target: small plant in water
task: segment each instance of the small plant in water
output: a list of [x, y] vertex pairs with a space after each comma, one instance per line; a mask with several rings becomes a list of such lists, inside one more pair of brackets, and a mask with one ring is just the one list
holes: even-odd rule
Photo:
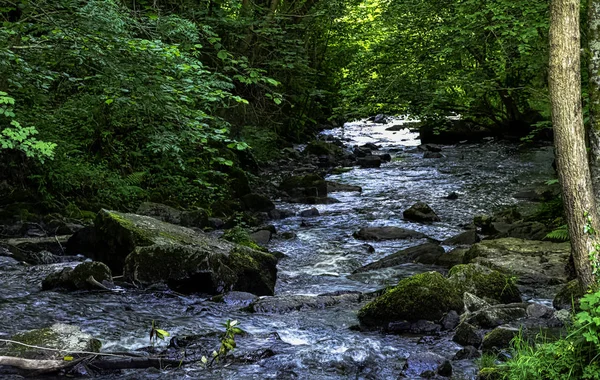
[[221, 336], [220, 340], [221, 344], [218, 350], [213, 351], [212, 356], [213, 356], [209, 364], [208, 358], [204, 356], [200, 359], [205, 366], [209, 366], [213, 364], [214, 361], [219, 362], [220, 359], [225, 357], [229, 352], [233, 351], [236, 347], [235, 336], [238, 335], [244, 334], [244, 331], [239, 327], [239, 322], [236, 320], [228, 320], [224, 325], [226, 329], [224, 334]]
[[158, 328], [158, 327], [154, 320], [152, 320], [152, 323], [150, 333], [150, 342], [153, 346], [158, 340], [159, 339], [164, 341], [165, 337], [171, 336], [170, 335], [170, 333], [164, 330]]

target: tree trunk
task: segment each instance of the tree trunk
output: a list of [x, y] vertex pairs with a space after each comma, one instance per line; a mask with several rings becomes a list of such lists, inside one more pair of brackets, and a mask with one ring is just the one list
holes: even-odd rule
[[597, 202], [600, 198], [600, 0], [589, 0], [588, 9], [588, 63], [589, 85], [588, 89], [589, 95], [589, 113], [590, 121], [588, 129], [588, 137], [590, 152], [590, 167], [595, 198]]
[[579, 280], [584, 290], [595, 286], [595, 279], [590, 254], [594, 249], [595, 234], [585, 232], [584, 228], [588, 223], [588, 217], [594, 232], [598, 230], [598, 221], [585, 142], [585, 131], [583, 120], [581, 98], [579, 12], [580, 0], [552, 0], [550, 6], [550, 36], [549, 87], [552, 106], [552, 119], [554, 131], [557, 166], [562, 191], [565, 213], [568, 225], [575, 268]]

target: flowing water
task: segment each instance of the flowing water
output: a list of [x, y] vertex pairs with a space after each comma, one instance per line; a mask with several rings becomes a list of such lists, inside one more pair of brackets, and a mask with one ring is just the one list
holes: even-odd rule
[[[325, 132], [346, 139], [348, 146], [373, 142], [392, 154], [393, 160], [378, 169], [354, 169], [343, 174], [328, 176], [328, 180], [362, 186], [363, 192], [331, 193], [340, 203], [317, 206], [322, 216], [311, 218], [294, 217], [275, 222], [278, 232], [291, 231], [297, 234], [296, 240], [273, 240], [268, 247], [287, 255], [280, 261], [276, 295], [314, 295], [338, 291], [374, 291], [414, 273], [440, 268], [411, 264], [392, 270], [351, 276], [352, 270], [421, 241], [369, 242], [376, 250], [369, 254], [364, 242], [355, 240], [351, 233], [364, 226], [398, 226], [418, 230], [440, 241], [463, 231], [461, 226], [469, 223], [474, 215], [488, 212], [517, 202], [510, 194], [552, 177], [552, 149], [548, 147], [520, 149], [516, 146], [492, 142], [443, 147], [441, 159], [425, 159], [415, 148], [419, 143], [416, 135], [407, 129], [394, 132], [384, 130], [390, 126], [358, 122], [345, 124], [345, 128]], [[228, 319], [237, 319], [248, 335], [237, 339], [238, 347], [234, 353], [239, 357], [271, 347], [276, 355], [248, 364], [236, 363], [209, 369], [193, 366], [163, 370], [135, 370], [103, 376], [104, 378], [151, 379], [397, 379], [406, 358], [416, 353], [432, 351], [451, 358], [460, 347], [445, 336], [429, 339], [352, 331], [349, 327], [357, 324], [356, 312], [361, 305], [345, 305], [319, 310], [296, 311], [284, 314], [252, 314], [240, 311], [238, 307], [214, 303], [197, 296], [182, 296], [165, 290], [73, 293], [40, 292], [40, 284], [45, 275], [63, 265], [24, 267], [0, 263], [0, 338], [25, 330], [43, 327], [59, 322], [77, 325], [103, 342], [103, 351], [127, 351], [147, 347], [151, 321], [155, 320], [172, 335], [212, 334], [223, 329], [222, 324]], [[436, 211], [443, 222], [425, 225], [403, 221], [402, 211], [417, 201], [424, 201]], [[454, 362], [455, 378], [474, 378], [476, 370], [472, 361]], [[280, 203], [277, 208], [300, 211], [311, 206]], [[451, 192], [459, 193], [458, 200], [449, 200], [444, 197]]]

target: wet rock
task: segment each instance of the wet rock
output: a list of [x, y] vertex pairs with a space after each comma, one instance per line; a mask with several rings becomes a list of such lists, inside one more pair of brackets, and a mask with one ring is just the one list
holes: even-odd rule
[[459, 292], [440, 274], [436, 272], [426, 272], [401, 280], [398, 285], [361, 308], [358, 315], [361, 324], [370, 327], [385, 327], [391, 322], [404, 320], [411, 321], [425, 320], [436, 321], [442, 319], [445, 314], [451, 310], [462, 310], [463, 304]]
[[453, 360], [457, 360], [474, 359], [481, 357], [481, 353], [480, 352], [476, 347], [472, 346], [466, 346], [457, 352], [453, 358]]
[[70, 236], [54, 236], [50, 237], [38, 237], [22, 238], [0, 239], [0, 247], [11, 253], [9, 255], [17, 260], [26, 262], [30, 264], [39, 264], [44, 263], [39, 261], [39, 257], [34, 254], [41, 252], [48, 252], [57, 255], [61, 255], [65, 253], [64, 248]]
[[483, 335], [478, 328], [466, 322], [463, 322], [458, 325], [454, 337], [451, 339], [455, 342], [463, 346], [468, 346], [479, 347], [482, 343], [483, 339]]
[[384, 240], [407, 239], [419, 239], [428, 237], [425, 234], [412, 230], [402, 228], [398, 227], [364, 227], [352, 235], [357, 239], [362, 240]]
[[11, 340], [33, 346], [55, 349], [57, 351], [43, 350], [38, 348], [9, 343], [0, 343], [0, 355], [13, 356], [29, 359], [44, 360], [61, 360], [70, 353], [79, 351], [98, 352], [101, 346], [101, 342], [90, 335], [82, 332], [79, 327], [65, 324], [58, 323], [49, 327], [16, 334], [11, 337]]
[[446, 197], [446, 199], [451, 200], [455, 200], [459, 198], [459, 197], [458, 193], [454, 192], [450, 192]]
[[432, 352], [417, 352], [415, 353], [411, 353], [405, 364], [401, 375], [408, 378], [429, 378], [435, 376], [439, 367], [447, 360], [442, 356]]
[[394, 131], [394, 132], [403, 130], [407, 128], [405, 125], [401, 124], [396, 124], [398, 125], [393, 125], [390, 127], [386, 128], [386, 131]]
[[367, 143], [363, 145], [362, 144], [361, 148], [364, 148], [372, 150], [379, 150], [380, 148], [381, 147], [374, 143]]
[[527, 305], [526, 313], [528, 318], [539, 318], [544, 319], [553, 317], [555, 310], [556, 309], [541, 304], [534, 303]]
[[[160, 283], [167, 283], [172, 289], [185, 293], [203, 293], [214, 294], [232, 290], [246, 291], [260, 295], [273, 294], [276, 276], [276, 258], [269, 254], [222, 240], [187, 228], [166, 223], [150, 217], [104, 210], [98, 213], [94, 227], [91, 231], [92, 241], [87, 241], [87, 251], [83, 253], [96, 260], [107, 264], [114, 274], [124, 272], [125, 279], [145, 285]], [[80, 243], [86, 236], [79, 236], [85, 229], [75, 234], [72, 239]]]
[[362, 158], [373, 155], [371, 149], [366, 148], [362, 147], [357, 147], [352, 151], [353, 155], [354, 155], [359, 158]]
[[383, 114], [378, 114], [378, 115], [370, 117], [368, 120], [374, 123], [381, 124], [385, 124], [389, 122], [389, 117]]
[[441, 322], [442, 328], [445, 330], [452, 330], [457, 327], [460, 322], [460, 317], [459, 315], [456, 311], [452, 310], [451, 311], [447, 313], [444, 317]]
[[392, 158], [392, 156], [388, 153], [383, 153], [385, 154], [380, 154], [379, 156], [382, 162], [391, 162]]
[[359, 158], [358, 157], [357, 164], [362, 168], [378, 168], [381, 166], [382, 160], [380, 156], [370, 155], [371, 156], [367, 156]]
[[327, 181], [327, 190], [329, 193], [334, 192], [362, 192], [362, 188], [359, 186], [345, 184], [337, 182], [329, 181]]
[[463, 303], [464, 301], [466, 311], [472, 313], [482, 309], [486, 307], [490, 306], [490, 304], [481, 298], [475, 295], [468, 292], [465, 292], [463, 296]]
[[225, 224], [225, 223], [222, 219], [218, 218], [208, 218], [207, 226], [213, 229], [219, 229], [224, 228]]
[[442, 221], [428, 205], [423, 202], [417, 202], [409, 208], [403, 212], [403, 218], [410, 221], [428, 223]]
[[485, 299], [496, 300], [503, 303], [520, 302], [521, 300], [520, 292], [516, 285], [515, 280], [500, 272], [478, 264], [461, 264], [450, 268], [448, 280], [455, 286], [464, 292], [468, 292]]
[[462, 248], [456, 248], [440, 256], [439, 256], [434, 264], [448, 268], [450, 268], [456, 265], [463, 263], [465, 253], [469, 250], [468, 249]]
[[262, 298], [252, 303], [249, 307], [249, 311], [258, 313], [277, 314], [285, 314], [293, 311], [306, 310], [318, 310], [342, 304], [358, 303], [362, 298], [361, 293], [345, 293], [347, 294], [330, 295], [308, 296], [301, 295], [283, 296], [268, 297]]
[[320, 216], [318, 209], [317, 209], [313, 207], [313, 208], [299, 212], [299, 216], [304, 217], [315, 217]]
[[433, 159], [442, 158], [444, 157], [442, 153], [436, 152], [426, 152], [423, 154], [423, 158], [426, 159]]
[[443, 377], [451, 377], [453, 372], [453, 368], [451, 363], [449, 360], [445, 360], [437, 369], [437, 374]]
[[507, 237], [531, 240], [543, 240], [550, 231], [544, 224], [537, 222], [520, 222], [514, 224], [492, 223], [492, 225], [496, 231], [500, 231], [494, 238], [503, 238]]
[[403, 334], [407, 333], [414, 334], [430, 336], [434, 336], [439, 335], [442, 326], [431, 321], [423, 320], [419, 320], [415, 322], [402, 321], [398, 322], [393, 322], [389, 323], [385, 331], [389, 333]]
[[475, 230], [468, 230], [457, 235], [442, 241], [442, 245], [471, 245], [476, 243], [480, 241], [480, 238]]
[[291, 240], [296, 238], [297, 236], [297, 234], [293, 232], [289, 231], [288, 231], [278, 234], [278, 236], [282, 239], [287, 240]]
[[68, 290], [89, 290], [98, 289], [97, 285], [92, 282], [94, 280], [101, 284], [107, 283], [112, 284], [112, 275], [110, 269], [104, 264], [100, 262], [85, 262], [78, 265], [74, 268], [63, 268], [62, 271], [48, 275], [42, 282], [42, 290], [48, 290], [58, 288], [62, 288]]
[[250, 239], [260, 246], [264, 246], [268, 244], [270, 241], [272, 236], [272, 232], [268, 230], [261, 230], [250, 234]]
[[483, 308], [465, 317], [467, 322], [484, 328], [492, 328], [521, 319], [526, 317], [526, 304], [509, 304], [505, 305], [492, 305]]
[[509, 347], [512, 339], [519, 334], [519, 329], [508, 327], [501, 326], [496, 328], [484, 336], [482, 347], [483, 352], [491, 352]]
[[327, 197], [328, 192], [327, 187], [327, 182], [322, 177], [312, 174], [311, 175], [290, 177], [286, 179], [280, 184], [279, 188], [293, 198], [314, 197]]
[[417, 147], [417, 148], [422, 151], [427, 152], [441, 152], [442, 150], [441, 146], [434, 144], [422, 144]]
[[4, 257], [0, 252], [0, 270], [6, 270], [4, 271], [10, 270], [17, 267], [19, 265], [19, 261], [18, 261], [11, 257]]
[[165, 222], [190, 227], [204, 228], [210, 225], [207, 212], [204, 210], [181, 211], [169, 206], [162, 204], [150, 202], [143, 202], [138, 208], [136, 214], [150, 216]]
[[467, 120], [455, 120], [448, 119], [442, 120], [423, 122], [419, 123], [419, 138], [423, 144], [456, 144], [462, 141], [480, 141], [485, 137], [492, 135], [492, 132], [485, 129]]
[[295, 212], [288, 210], [282, 210], [277, 209], [269, 211], [269, 218], [276, 220], [284, 219], [290, 217], [295, 216]]
[[362, 267], [355, 270], [354, 273], [359, 273], [386, 268], [397, 266], [408, 262], [419, 261], [419, 258], [422, 258], [426, 256], [431, 257], [431, 260], [426, 260], [431, 262], [435, 261], [435, 258], [443, 254], [444, 254], [444, 249], [439, 245], [431, 243], [426, 243], [421, 245], [405, 249], [385, 257], [382, 259]]
[[567, 269], [567, 265], [570, 253], [570, 243], [556, 243], [541, 241], [533, 241], [510, 238], [499, 239], [483, 241], [472, 246], [465, 255], [465, 262], [477, 263], [497, 270], [517, 278], [517, 284], [529, 286], [535, 289], [542, 288], [548, 285], [556, 285], [568, 282], [570, 276]]
[[581, 287], [578, 280], [572, 280], [563, 286], [556, 295], [553, 300], [553, 307], [559, 310], [565, 309], [566, 310], [571, 310], [575, 305], [575, 310], [579, 309], [580, 298], [581, 299], [585, 293]]
[[250, 193], [241, 197], [241, 201], [243, 205], [245, 210], [249, 211], [258, 212], [268, 212], [274, 210], [275, 206], [273, 202], [267, 197], [263, 195], [254, 193]]
[[251, 293], [235, 291], [227, 292], [227, 293], [215, 296], [211, 298], [211, 301], [216, 302], [221, 302], [231, 306], [247, 307], [248, 306], [260, 298]]

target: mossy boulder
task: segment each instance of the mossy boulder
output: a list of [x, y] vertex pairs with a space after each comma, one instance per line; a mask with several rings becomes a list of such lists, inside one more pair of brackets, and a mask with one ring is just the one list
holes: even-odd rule
[[575, 306], [575, 310], [579, 309], [580, 300], [585, 294], [585, 292], [581, 286], [578, 280], [572, 280], [563, 286], [556, 295], [553, 300], [553, 307], [559, 310], [563, 309], [570, 310]]
[[482, 348], [483, 352], [491, 352], [509, 347], [511, 342], [514, 337], [518, 335], [520, 330], [516, 328], [510, 327], [501, 326], [494, 329], [490, 332], [485, 335], [483, 339]]
[[370, 327], [387, 327], [390, 322], [405, 320], [410, 321], [426, 320], [439, 321], [449, 310], [463, 310], [463, 303], [461, 293], [447, 279], [437, 272], [426, 272], [401, 280], [399, 284], [360, 309], [358, 316], [361, 324]]
[[512, 238], [503, 238], [491, 240], [485, 240], [472, 246], [465, 255], [464, 263], [477, 263], [517, 278], [517, 285], [529, 287], [537, 296], [551, 296], [547, 294], [542, 292], [549, 289], [551, 285], [558, 285], [567, 283], [570, 279], [568, 264], [571, 249], [569, 243], [555, 243], [544, 241], [537, 241]]
[[510, 277], [498, 271], [476, 264], [463, 264], [452, 267], [450, 270], [448, 279], [455, 287], [463, 292], [468, 292], [484, 299], [497, 301], [504, 303], [521, 302], [520, 292], [516, 285], [516, 279]]
[[310, 141], [307, 145], [303, 152], [305, 154], [310, 154], [318, 156], [340, 156], [342, 153], [342, 149], [338, 146], [334, 144], [322, 141]]
[[268, 212], [275, 209], [274, 203], [267, 197], [263, 195], [255, 193], [250, 193], [241, 197], [241, 201], [243, 206], [245, 210], [249, 211], [258, 212]]
[[40, 329], [32, 330], [16, 334], [11, 337], [12, 340], [31, 346], [41, 347], [55, 349], [61, 351], [55, 351], [45, 350], [38, 348], [25, 346], [14, 343], [4, 343], [0, 344], [0, 355], [20, 357], [28, 359], [45, 360], [53, 360], [60, 359], [69, 354], [78, 351], [99, 352], [101, 346], [101, 342], [90, 335], [81, 331], [80, 327], [58, 323], [49, 327]]
[[204, 210], [201, 209], [197, 210], [181, 211], [169, 206], [163, 204], [150, 202], [143, 202], [137, 209], [136, 213], [142, 215], [150, 216], [165, 222], [190, 227], [194, 227], [203, 228], [208, 226], [208, 213]]
[[[232, 290], [246, 291], [259, 295], [273, 295], [276, 277], [276, 258], [267, 253], [222, 240], [188, 228], [171, 224], [146, 216], [101, 210], [89, 235], [93, 240], [87, 241], [86, 252], [72, 252], [86, 254], [93, 259], [107, 264], [114, 273], [124, 273], [126, 279], [146, 285], [157, 283], [165, 283], [175, 290], [191, 293], [195, 292], [214, 294]], [[80, 243], [85, 237], [76, 235], [72, 238]]]
[[282, 181], [279, 188], [293, 198], [314, 197], [322, 198], [327, 197], [328, 192], [327, 187], [327, 182], [321, 177], [312, 173], [310, 175], [290, 177]]
[[110, 269], [104, 264], [100, 262], [85, 262], [78, 265], [74, 268], [65, 268], [59, 272], [48, 275], [42, 282], [42, 290], [48, 290], [58, 288], [62, 288], [68, 290], [89, 290], [94, 289], [97, 287], [91, 283], [90, 278], [91, 277], [99, 283], [106, 281], [110, 283], [112, 282], [112, 277]]

